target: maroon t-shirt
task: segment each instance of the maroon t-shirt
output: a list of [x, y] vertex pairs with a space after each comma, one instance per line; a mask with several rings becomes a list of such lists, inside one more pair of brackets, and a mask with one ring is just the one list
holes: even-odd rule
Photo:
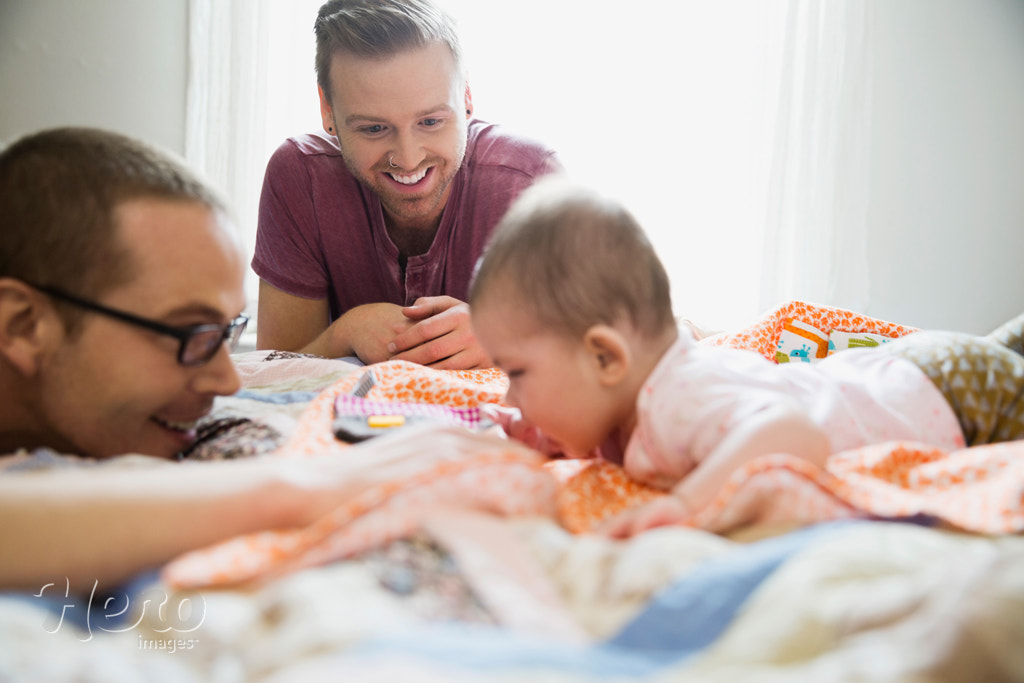
[[427, 253], [408, 258], [404, 279], [399, 265], [399, 251], [386, 232], [382, 207], [376, 194], [359, 183], [347, 169], [335, 138], [309, 134], [287, 139], [275, 152], [268, 163], [260, 202], [258, 230], [252, 267], [261, 278], [279, 290], [304, 298], [328, 299], [331, 321], [355, 306], [383, 301], [406, 306], [423, 296], [449, 295], [465, 302], [473, 269], [492, 231], [513, 200], [539, 176], [562, 170], [555, 153], [533, 141], [510, 135], [497, 126], [475, 120], [470, 122], [464, 163], [452, 181], [449, 197], [435, 238]]

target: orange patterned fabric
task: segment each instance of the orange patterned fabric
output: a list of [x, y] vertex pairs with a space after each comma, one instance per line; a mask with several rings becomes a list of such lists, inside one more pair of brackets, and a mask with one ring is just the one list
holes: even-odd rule
[[653, 500], [664, 493], [637, 482], [628, 477], [620, 467], [601, 460], [552, 460], [546, 466], [560, 484], [557, 505], [559, 520], [566, 529], [574, 533], [583, 533], [592, 530], [600, 522], [636, 505]]
[[[528, 514], [556, 515], [571, 532], [584, 533], [620, 511], [666, 494], [630, 480], [617, 465], [595, 460], [552, 460], [542, 464], [539, 454], [506, 447], [494, 446], [466, 458], [446, 458], [428, 445], [409, 456], [410, 468], [384, 484], [374, 484], [307, 529], [255, 533], [184, 555], [164, 569], [164, 579], [173, 586], [192, 587], [243, 582], [356, 554], [416, 530], [428, 510], [448, 506], [482, 509], [505, 515]], [[809, 523], [846, 517], [930, 515], [961, 529], [981, 533], [1015, 533], [1024, 531], [1024, 441], [963, 449], [948, 453], [914, 443], [887, 443], [833, 455], [825, 471], [805, 461], [784, 454], [761, 457], [736, 472], [712, 503], [692, 518], [691, 525], [721, 533], [752, 524], [784, 521]], [[367, 399], [463, 407], [502, 402], [508, 379], [498, 370], [440, 371], [405, 362], [394, 361], [370, 366], [377, 379]], [[835, 308], [791, 301], [738, 333], [711, 337], [701, 343], [751, 349], [773, 360], [779, 333], [787, 319], [796, 318], [822, 329], [900, 337], [916, 330]], [[357, 387], [362, 372], [345, 376], [311, 402], [278, 457], [300, 457], [333, 452], [343, 458], [350, 447], [334, 438], [331, 428], [336, 397]]]
[[[808, 523], [849, 517], [929, 515], [960, 529], [983, 534], [1024, 532], [1024, 442], [1019, 441], [944, 452], [921, 444], [894, 442], [861, 448], [832, 456], [825, 470], [788, 455], [764, 456], [736, 472], [711, 504], [693, 517], [691, 525], [721, 534], [749, 524], [783, 521]], [[590, 462], [574, 476], [563, 476], [559, 497], [559, 510], [564, 526], [576, 532], [588, 531], [620, 511], [643, 503], [665, 493], [632, 482], [618, 466], [604, 462]], [[795, 317], [823, 330], [880, 334], [889, 337], [900, 337], [917, 330], [839, 309], [795, 301], [771, 311], [751, 326], [733, 334], [724, 334], [706, 339], [701, 343], [754, 350], [774, 361], [776, 343], [786, 321]]]
[[[245, 535], [179, 557], [164, 568], [162, 577], [169, 585], [182, 588], [237, 584], [266, 578], [352, 556], [414, 533], [429, 510], [450, 507], [479, 510], [505, 516], [553, 514], [554, 484], [540, 469], [537, 461], [513, 452], [480, 453], [467, 461], [439, 463], [419, 473], [368, 487], [364, 491], [309, 527], [293, 530], [274, 530]], [[409, 453], [413, 459], [421, 454]]]
[[[376, 382], [364, 397], [371, 400], [411, 403], [423, 403], [461, 408], [469, 408], [501, 401], [508, 388], [508, 378], [498, 369], [455, 371], [441, 371], [404, 361], [389, 361], [369, 366], [366, 371], [372, 371]], [[300, 457], [334, 451], [342, 451], [347, 445], [335, 439], [331, 427], [335, 412], [335, 400], [339, 394], [352, 392], [360, 382], [363, 373], [354, 373], [343, 378], [316, 397], [306, 409], [294, 432], [278, 454], [284, 457]]]
[[[924, 515], [965, 531], [986, 534], [1024, 533], [1024, 441], [979, 446], [948, 452], [912, 442], [893, 442], [856, 449], [832, 456], [825, 471], [804, 460], [782, 454], [761, 457], [736, 472], [710, 505], [691, 518], [690, 525], [721, 534], [751, 525], [778, 522], [811, 523], [853, 517], [906, 517]], [[559, 511], [567, 528], [578, 533], [592, 530], [601, 522], [620, 511], [665, 494], [630, 481], [619, 467], [605, 462], [588, 462], [581, 476], [568, 479], [559, 493]]]
[[868, 317], [848, 310], [797, 301], [791, 301], [765, 314], [753, 324], [735, 333], [719, 334], [703, 340], [704, 344], [752, 350], [760, 353], [770, 360], [774, 361], [780, 333], [788, 320], [795, 319], [805, 322], [827, 333], [836, 330], [847, 332], [868, 332], [892, 338], [904, 336], [918, 329]]
[[[396, 465], [394, 458], [387, 463], [393, 474], [382, 483], [371, 483], [329, 515], [303, 529], [268, 531], [245, 535], [179, 557], [165, 567], [161, 577], [170, 585], [182, 588], [234, 584], [263, 579], [289, 571], [351, 556], [415, 532], [428, 510], [449, 507], [483, 510], [501, 515], [555, 515], [555, 479], [542, 468], [543, 459], [538, 453], [494, 439], [485, 444], [468, 445], [465, 453], [448, 453], [442, 448], [430, 448], [430, 442], [410, 448]], [[365, 397], [396, 402], [419, 402], [456, 407], [472, 407], [501, 400], [508, 381], [499, 370], [439, 371], [405, 362], [393, 361], [370, 366], [377, 382]], [[365, 468], [354, 467], [353, 477], [363, 472], [380, 475], [373, 462], [374, 450], [356, 450], [334, 438], [331, 428], [337, 395], [353, 391], [363, 374], [354, 372], [320, 393], [307, 407], [289, 441], [273, 457], [299, 458], [334, 452], [338, 457], [360, 456], [368, 461]], [[381, 476], [367, 476], [367, 480], [377, 482]]]

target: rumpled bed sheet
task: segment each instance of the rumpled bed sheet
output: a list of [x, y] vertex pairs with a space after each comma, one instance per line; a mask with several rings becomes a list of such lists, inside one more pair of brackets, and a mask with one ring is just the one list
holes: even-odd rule
[[[398, 467], [394, 479], [368, 486], [364, 493], [309, 529], [257, 533], [185, 555], [165, 568], [164, 579], [177, 587], [233, 584], [347, 557], [416, 529], [425, 509], [447, 508], [484, 509], [505, 515], [544, 514], [556, 508], [559, 521], [572, 532], [587, 532], [616, 512], [665, 494], [631, 481], [618, 466], [602, 461], [555, 460], [544, 464], [522, 449], [499, 446], [499, 440], [453, 461], [431, 450], [429, 433], [410, 452], [406, 468]], [[825, 469], [783, 453], [758, 458], [736, 472], [712, 503], [691, 520], [691, 526], [722, 534], [749, 526], [784, 523], [807, 524], [839, 519], [924, 517], [954, 528], [985, 534], [1016, 533], [1024, 529], [1024, 442], [991, 445], [947, 452], [912, 442], [890, 442], [834, 455]], [[461, 408], [501, 402], [508, 380], [497, 370], [439, 371], [398, 360], [373, 366], [376, 382], [366, 397], [382, 401], [420, 403]], [[706, 339], [702, 343], [754, 350], [772, 359], [780, 328], [793, 317], [823, 328], [901, 336], [915, 330], [844, 310], [791, 301], [740, 332]], [[374, 456], [336, 440], [331, 429], [336, 398], [355, 389], [361, 374], [351, 372], [317, 395], [276, 457], [299, 457], [334, 452], [340, 457], [366, 457], [371, 468]]]
[[[0, 596], [0, 680], [161, 681], [566, 681], [1024, 681], [1024, 539], [1021, 535], [1021, 445], [983, 446], [947, 454], [909, 443], [883, 444], [835, 456], [824, 471], [783, 455], [767, 456], [740, 470], [690, 526], [654, 529], [624, 542], [586, 533], [605, 517], [662, 494], [630, 481], [611, 463], [547, 460], [496, 438], [485, 445], [434, 455], [427, 437], [408, 459], [397, 457], [382, 479], [308, 529], [247, 536], [182, 556], [150, 585], [202, 600], [205, 617], [192, 649], [145, 649], [143, 643], [168, 642], [165, 622], [147, 615], [135, 628], [110, 633], [86, 630], [58, 600], [45, 612], [32, 595]], [[341, 445], [330, 433], [334, 397], [353, 390], [365, 369], [338, 361], [254, 354], [239, 360], [245, 390], [218, 405], [217, 418], [247, 417], [280, 433], [273, 457], [304, 457], [327, 449], [344, 458], [359, 458], [360, 448]], [[384, 586], [365, 558], [410, 533], [428, 537], [449, 554], [463, 580], [491, 617], [492, 624], [424, 620], [407, 598]], [[494, 371], [446, 373], [400, 363], [373, 365], [378, 381], [371, 398], [464, 407], [502, 400], [506, 379]], [[899, 336], [914, 330], [835, 309], [793, 301], [735, 335], [719, 335], [702, 342], [751, 348], [771, 357], [773, 334], [793, 315], [821, 327]], [[67, 611], [70, 622], [53, 632], [54, 619]]]
[[449, 548], [467, 580], [493, 615], [496, 626], [424, 621], [375, 579], [364, 561], [348, 560], [288, 574], [252, 587], [185, 593], [203, 604], [205, 618], [199, 629], [177, 638], [195, 638], [195, 646], [174, 651], [145, 649], [142, 644], [162, 641], [169, 633], [151, 611], [135, 629], [106, 633], [67, 625], [51, 633], [55, 611], [44, 620], [29, 598], [0, 600], [0, 673], [5, 680], [290, 682], [299, 680], [576, 682], [621, 681], [1015, 681], [1024, 673], [1024, 575], [1024, 539], [1016, 535], [991, 538], [911, 524], [856, 520], [821, 523], [759, 541], [740, 542], [694, 528], [674, 527], [653, 530], [624, 542], [570, 533], [547, 517], [504, 519], [478, 512], [448, 511], [431, 515], [425, 531]]

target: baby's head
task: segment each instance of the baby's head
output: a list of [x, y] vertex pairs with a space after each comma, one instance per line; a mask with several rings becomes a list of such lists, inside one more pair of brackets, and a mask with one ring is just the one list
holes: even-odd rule
[[[676, 335], [668, 277], [650, 242], [633, 216], [618, 203], [558, 178], [541, 180], [518, 199], [498, 225], [476, 271], [468, 299], [478, 341], [510, 379], [509, 402], [522, 408], [524, 417], [573, 450], [587, 452], [601, 442], [610, 429], [627, 418], [642, 380]], [[564, 412], [564, 424], [554, 424]]]
[[513, 205], [497, 227], [475, 273], [469, 297], [471, 309], [487, 304], [493, 295], [500, 301], [515, 299], [543, 328], [582, 339], [587, 329], [597, 324], [628, 324], [643, 336], [657, 338], [675, 327], [667, 273], [641, 227], [624, 207], [612, 200], [560, 178], [548, 178], [528, 189]]

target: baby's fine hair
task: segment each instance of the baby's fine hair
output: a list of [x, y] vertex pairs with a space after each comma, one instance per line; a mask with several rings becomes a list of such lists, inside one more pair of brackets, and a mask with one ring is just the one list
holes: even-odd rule
[[651, 243], [634, 217], [619, 203], [556, 176], [541, 180], [518, 197], [496, 228], [476, 270], [469, 294], [470, 309], [486, 296], [497, 295], [525, 305], [543, 327], [581, 338], [591, 326], [628, 321], [637, 332], [654, 339], [675, 327], [668, 276]]

